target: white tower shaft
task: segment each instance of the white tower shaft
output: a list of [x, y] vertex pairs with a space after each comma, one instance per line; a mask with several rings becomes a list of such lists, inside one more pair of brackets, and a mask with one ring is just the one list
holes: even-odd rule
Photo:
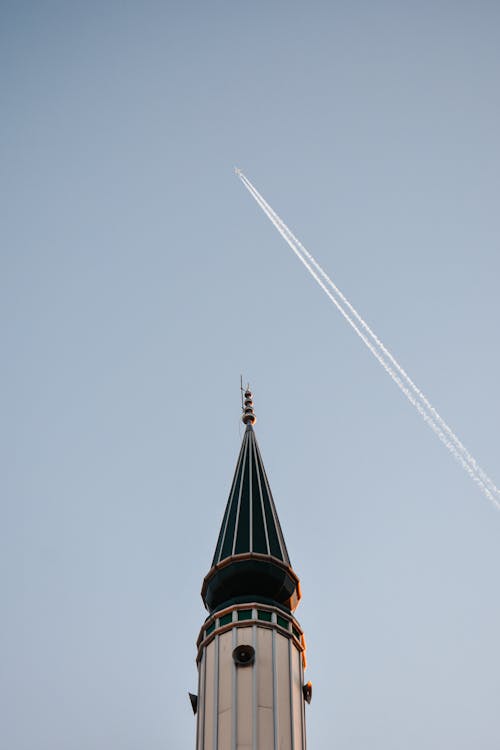
[[[259, 604], [242, 604], [223, 610], [210, 618], [205, 624], [199, 638], [199, 689], [198, 693], [197, 750], [306, 750], [303, 681], [305, 651], [303, 634], [295, 618], [273, 607]], [[239, 648], [243, 657], [247, 662], [241, 663]]]

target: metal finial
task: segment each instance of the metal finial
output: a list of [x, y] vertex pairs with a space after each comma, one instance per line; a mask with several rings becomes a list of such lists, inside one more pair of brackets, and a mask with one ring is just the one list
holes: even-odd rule
[[253, 425], [257, 422], [253, 407], [252, 393], [247, 385], [247, 389], [244, 393], [244, 402], [243, 407], [242, 422], [246, 425], [250, 424]]

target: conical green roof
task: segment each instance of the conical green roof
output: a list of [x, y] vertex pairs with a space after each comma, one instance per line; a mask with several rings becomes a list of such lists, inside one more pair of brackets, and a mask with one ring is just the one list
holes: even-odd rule
[[292, 568], [269, 484], [253, 427], [255, 420], [251, 391], [246, 391], [243, 419], [246, 427], [210, 571], [205, 578], [201, 595], [210, 612], [236, 602], [264, 601], [289, 609], [295, 609], [300, 598], [300, 583]]
[[290, 561], [267, 477], [253, 427], [247, 424], [214, 556], [212, 566], [216, 565], [226, 558], [235, 555], [254, 552], [275, 557], [290, 566]]

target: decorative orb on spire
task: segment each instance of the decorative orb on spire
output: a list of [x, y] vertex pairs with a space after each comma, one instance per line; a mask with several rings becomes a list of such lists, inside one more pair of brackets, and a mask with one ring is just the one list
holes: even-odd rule
[[244, 401], [242, 418], [242, 422], [246, 425], [253, 425], [257, 422], [253, 407], [252, 392], [247, 388], [244, 394]]

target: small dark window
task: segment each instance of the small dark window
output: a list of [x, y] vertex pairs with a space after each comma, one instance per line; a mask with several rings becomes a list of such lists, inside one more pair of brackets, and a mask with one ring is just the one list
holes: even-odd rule
[[232, 612], [230, 612], [220, 617], [219, 622], [219, 626], [222, 627], [232, 622]]
[[272, 620], [272, 613], [267, 611], [260, 611], [259, 609], [258, 614], [258, 619], [262, 621], [271, 622]]
[[277, 621], [278, 625], [288, 630], [289, 630], [289, 621], [284, 618], [278, 615], [277, 617]]
[[215, 629], [215, 620], [206, 630], [205, 635], [206, 633], [206, 636], [210, 635]]
[[242, 610], [238, 611], [238, 619], [239, 621], [244, 620], [251, 620], [252, 618], [252, 610]]
[[299, 631], [294, 627], [292, 627], [293, 634], [300, 642], [301, 638]]

